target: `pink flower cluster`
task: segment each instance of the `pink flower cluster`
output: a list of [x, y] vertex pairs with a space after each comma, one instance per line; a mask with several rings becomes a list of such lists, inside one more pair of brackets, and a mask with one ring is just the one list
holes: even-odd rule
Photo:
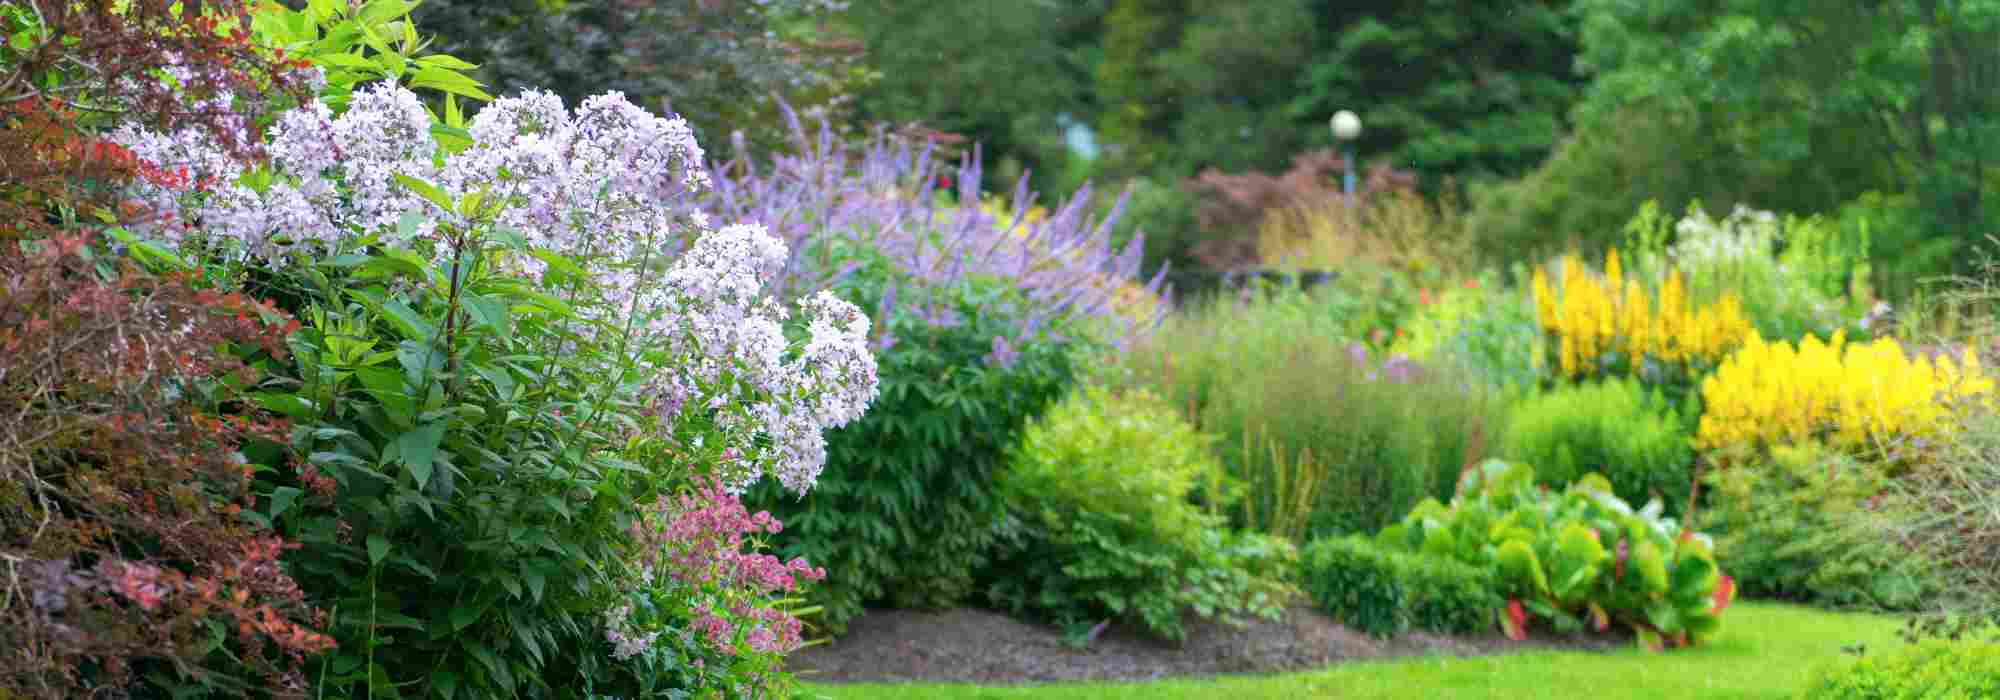
[[[825, 571], [797, 558], [785, 563], [774, 556], [744, 550], [759, 534], [776, 534], [783, 526], [767, 512], [752, 513], [714, 477], [698, 482], [693, 492], [672, 498], [663, 496], [646, 510], [632, 532], [640, 555], [633, 561], [643, 584], [672, 592], [678, 598], [691, 601], [695, 612], [689, 628], [720, 652], [733, 653], [738, 631], [754, 653], [785, 653], [801, 644], [801, 622], [785, 610], [765, 604], [776, 594], [793, 592], [800, 580], [823, 580]], [[639, 634], [629, 622], [630, 607], [615, 610], [607, 623], [607, 635], [620, 658], [626, 658], [649, 646], [659, 632]]]

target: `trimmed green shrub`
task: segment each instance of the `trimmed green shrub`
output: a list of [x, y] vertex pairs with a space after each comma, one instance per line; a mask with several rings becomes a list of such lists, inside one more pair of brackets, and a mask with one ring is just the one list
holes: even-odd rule
[[2000, 697], [2000, 643], [1952, 643], [1934, 640], [1921, 643], [1888, 653], [1865, 656], [1856, 662], [1825, 665], [1816, 671], [1799, 697], [1812, 700], [1967, 700]]
[[1490, 629], [1502, 604], [1492, 572], [1453, 560], [1385, 549], [1366, 539], [1352, 536], [1314, 542], [1301, 552], [1301, 573], [1304, 589], [1320, 608], [1347, 626], [1372, 635], [1388, 637], [1413, 629], [1445, 633], [1472, 633]]
[[1708, 502], [1702, 513], [1704, 526], [1717, 533], [1717, 555], [1729, 563], [1745, 594], [1810, 602], [1823, 605], [1909, 611], [1925, 603], [1939, 588], [1935, 567], [1915, 548], [1901, 513], [1879, 498], [1890, 491], [1889, 481], [1881, 469], [1837, 452], [1806, 445], [1773, 447], [1768, 461], [1704, 474]]
[[[1031, 307], [1003, 280], [972, 278], [966, 284], [934, 289], [929, 310], [912, 303], [895, 306], [876, 324], [894, 344], [878, 352], [880, 395], [864, 418], [826, 435], [828, 458], [815, 489], [802, 499], [766, 483], [744, 495], [751, 510], [767, 509], [787, 525], [771, 542], [784, 558], [802, 557], [829, 572], [809, 599], [824, 610], [813, 622], [836, 634], [870, 602], [904, 608], [939, 608], [959, 603], [975, 591], [973, 572], [987, 561], [1005, 511], [994, 480], [1023, 424], [1064, 394], [1074, 379], [1068, 344], [1057, 340], [1064, 328], [1045, 328], [1043, 336], [1020, 343], [1011, 364], [989, 362], [995, 336], [1009, 335], [1014, 316]], [[864, 309], [879, 306], [892, 278], [878, 267], [859, 270], [843, 284], [842, 297], [860, 299]], [[934, 323], [937, 315], [950, 315], [952, 323]]]
[[1613, 494], [1603, 476], [1590, 473], [1560, 493], [1536, 484], [1532, 468], [1491, 459], [1464, 474], [1451, 506], [1427, 499], [1401, 522], [1378, 533], [1376, 543], [1399, 550], [1459, 561], [1493, 571], [1499, 592], [1508, 599], [1501, 621], [1510, 637], [1523, 639], [1530, 617], [1547, 622], [1560, 632], [1608, 629], [1613, 623], [1631, 627], [1643, 648], [1654, 649], [1700, 643], [1720, 629], [1720, 614], [1733, 599], [1734, 586], [1714, 560], [1710, 538], [1662, 517], [1657, 501], [1637, 511]]
[[1591, 472], [1605, 475], [1617, 496], [1635, 504], [1660, 497], [1670, 514], [1680, 512], [1691, 484], [1690, 469], [1693, 457], [1688, 426], [1657, 392], [1650, 394], [1633, 380], [1611, 380], [1563, 386], [1515, 405], [1499, 451], [1508, 459], [1534, 466], [1542, 484], [1561, 487]]
[[1199, 433], [1158, 397], [1141, 390], [1121, 393], [1094, 386], [1074, 393], [1027, 428], [1007, 467], [999, 475], [999, 486], [1013, 514], [1010, 531], [987, 577], [989, 600], [1012, 611], [1071, 625], [1107, 618], [1130, 620], [1161, 637], [1177, 641], [1185, 635], [1181, 620], [1186, 612], [1235, 623], [1247, 614], [1274, 618], [1285, 601], [1287, 570], [1296, 557], [1290, 544], [1277, 539], [1225, 531], [1225, 519], [1195, 504], [1197, 494], [1214, 507], [1225, 490], [1223, 468], [1207, 450], [1212, 438]]

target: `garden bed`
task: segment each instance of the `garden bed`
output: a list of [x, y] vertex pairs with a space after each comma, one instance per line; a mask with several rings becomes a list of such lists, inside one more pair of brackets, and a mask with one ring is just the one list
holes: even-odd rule
[[1191, 622], [1187, 641], [1179, 646], [1143, 637], [1114, 625], [1085, 650], [1066, 645], [1061, 630], [1021, 622], [995, 612], [972, 609], [941, 611], [872, 610], [854, 619], [844, 637], [796, 652], [788, 660], [788, 668], [808, 682], [967, 682], [990, 685], [1069, 681], [1125, 681], [1306, 670], [1344, 662], [1432, 655], [1477, 656], [1533, 649], [1600, 650], [1630, 646], [1629, 637], [1541, 635], [1516, 643], [1498, 634], [1452, 638], [1414, 632], [1392, 640], [1378, 640], [1351, 630], [1307, 606], [1291, 606], [1278, 621], [1256, 621], [1240, 629], [1209, 622]]

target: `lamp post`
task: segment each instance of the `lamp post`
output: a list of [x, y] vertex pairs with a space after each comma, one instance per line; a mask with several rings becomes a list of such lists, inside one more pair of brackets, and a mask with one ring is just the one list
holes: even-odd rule
[[1352, 111], [1340, 110], [1331, 117], [1329, 123], [1335, 137], [1342, 145], [1345, 169], [1343, 176], [1343, 193], [1351, 196], [1355, 188], [1356, 169], [1354, 160], [1353, 141], [1359, 137], [1362, 127], [1360, 119]]

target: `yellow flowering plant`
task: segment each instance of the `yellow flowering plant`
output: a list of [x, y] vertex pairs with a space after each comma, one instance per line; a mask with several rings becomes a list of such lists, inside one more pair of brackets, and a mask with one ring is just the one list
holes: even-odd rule
[[1640, 278], [1628, 278], [1623, 272], [1616, 249], [1606, 255], [1603, 274], [1593, 274], [1575, 253], [1562, 258], [1559, 263], [1560, 282], [1552, 283], [1545, 268], [1538, 267], [1530, 280], [1538, 324], [1548, 338], [1556, 376], [1572, 380], [1613, 376], [1631, 376], [1650, 382], [1671, 382], [1692, 377], [1716, 363], [1755, 333], [1736, 296], [1725, 293], [1712, 304], [1690, 304], [1681, 272], [1669, 268], [1655, 290]]
[[1697, 449], [1714, 450], [1739, 446], [1762, 448], [1818, 441], [1843, 449], [1870, 450], [1890, 458], [1946, 436], [1955, 424], [1953, 409], [1967, 400], [1991, 401], [1994, 385], [1969, 347], [1956, 359], [1944, 354], [1933, 358], [1913, 357], [1893, 337], [1851, 344], [1837, 331], [1829, 342], [1810, 336], [1797, 343], [1768, 342], [1753, 336], [1701, 383], [1704, 410], [1695, 439]]

